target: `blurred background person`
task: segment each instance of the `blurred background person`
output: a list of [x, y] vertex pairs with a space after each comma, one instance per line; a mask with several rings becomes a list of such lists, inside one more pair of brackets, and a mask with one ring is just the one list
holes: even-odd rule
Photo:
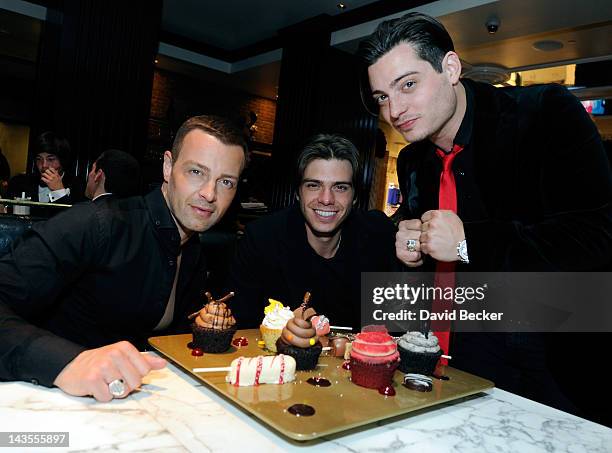
[[33, 201], [68, 204], [72, 203], [70, 188], [73, 179], [70, 171], [72, 163], [70, 146], [68, 140], [58, 137], [55, 133], [47, 131], [41, 134], [38, 138], [34, 146], [35, 153], [34, 166], [32, 174], [23, 174], [13, 177], [9, 183], [8, 193], [9, 197], [22, 197], [23, 193]]
[[110, 149], [103, 152], [93, 164], [88, 176], [85, 191], [85, 197], [93, 201], [111, 196], [118, 197], [127, 197], [139, 194], [140, 182], [140, 168], [139, 164], [135, 158], [129, 154], [123, 151], [115, 149]]

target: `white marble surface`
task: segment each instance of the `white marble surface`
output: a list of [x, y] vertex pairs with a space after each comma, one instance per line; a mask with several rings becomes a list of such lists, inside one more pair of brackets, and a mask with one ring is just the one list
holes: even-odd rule
[[[350, 434], [302, 444], [289, 441], [279, 436], [173, 366], [148, 375], [143, 390], [125, 399], [102, 404], [91, 399], [67, 396], [57, 389], [49, 389], [25, 383], [0, 383], [0, 431], [70, 431], [70, 448], [48, 448], [47, 451], [88, 451], [239, 452], [243, 453], [292, 451], [309, 452], [432, 452], [557, 452], [580, 453], [612, 452], [612, 430], [495, 388], [481, 396], [453, 404], [447, 404], [389, 423], [382, 423]], [[17, 452], [15, 447], [0, 450]]]

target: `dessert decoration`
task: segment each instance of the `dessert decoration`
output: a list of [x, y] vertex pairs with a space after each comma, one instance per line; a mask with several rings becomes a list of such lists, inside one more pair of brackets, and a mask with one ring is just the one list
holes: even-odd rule
[[386, 396], [395, 396], [396, 394], [396, 392], [393, 386], [394, 385], [388, 385], [378, 389], [378, 392], [383, 395]]
[[352, 382], [363, 387], [379, 389], [391, 385], [394, 372], [397, 367], [399, 360], [399, 354], [397, 351], [397, 346], [393, 338], [389, 335], [384, 327], [373, 329], [369, 326], [365, 326], [361, 333], [357, 334], [352, 344], [350, 355], [350, 364], [351, 378]]
[[205, 292], [208, 302], [201, 310], [190, 315], [188, 319], [192, 320], [191, 326], [193, 335], [193, 347], [208, 353], [218, 353], [223, 352], [229, 349], [232, 338], [236, 331], [236, 321], [225, 302], [235, 294], [231, 292], [219, 300], [214, 300], [209, 292]]
[[345, 352], [350, 341], [349, 337], [343, 335], [340, 335], [329, 338], [329, 344], [331, 348], [330, 354], [335, 357], [340, 357], [344, 358]]
[[442, 352], [436, 336], [432, 331], [424, 334], [418, 331], [413, 331], [405, 333], [398, 341], [398, 349], [401, 360], [398, 369], [404, 373], [415, 373], [425, 375], [432, 375]]
[[290, 355], [296, 360], [297, 366], [297, 370], [309, 370], [315, 368], [322, 350], [322, 346], [316, 333], [316, 330], [312, 323], [312, 317], [316, 315], [316, 311], [311, 307], [308, 306], [311, 296], [309, 292], [306, 292], [302, 304], [294, 312], [294, 317], [288, 321], [276, 343], [277, 351], [283, 354]]
[[237, 347], [247, 346], [249, 343], [247, 338], [243, 336], [237, 338], [232, 341], [232, 344]]
[[311, 319], [313, 325], [316, 331], [317, 336], [322, 337], [330, 333], [330, 324], [329, 320], [326, 316], [322, 315], [314, 315]]
[[282, 303], [273, 299], [269, 299], [269, 305], [264, 310], [265, 315], [260, 328], [264, 343], [266, 349], [273, 352], [277, 352], [276, 343], [289, 319], [293, 318], [294, 314], [289, 307], [284, 307]]
[[407, 388], [421, 392], [428, 392], [432, 391], [433, 387], [433, 381], [430, 377], [420, 374], [409, 373], [405, 375], [403, 385]]
[[282, 384], [295, 380], [296, 361], [291, 357], [281, 354], [274, 356], [260, 356], [248, 358], [244, 357], [240, 357], [232, 361], [229, 373], [226, 377], [226, 381], [236, 386], [249, 386], [263, 384]]

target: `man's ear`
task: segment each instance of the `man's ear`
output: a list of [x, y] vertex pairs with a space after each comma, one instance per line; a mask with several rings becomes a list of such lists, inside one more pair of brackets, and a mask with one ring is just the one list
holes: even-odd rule
[[103, 170], [102, 169], [98, 169], [94, 174], [94, 182], [97, 184], [100, 180], [105, 179], [105, 175]]
[[454, 51], [449, 51], [445, 56], [442, 62], [442, 70], [447, 76], [452, 85], [456, 85], [459, 81], [461, 73], [462, 67], [460, 59], [458, 55]]
[[173, 164], [172, 154], [171, 151], [167, 150], [164, 153], [163, 171], [164, 181], [164, 182], [168, 183], [171, 175]]

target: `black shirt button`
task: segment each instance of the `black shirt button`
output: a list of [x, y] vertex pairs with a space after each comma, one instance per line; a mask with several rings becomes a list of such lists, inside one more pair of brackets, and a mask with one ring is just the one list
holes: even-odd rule
[[39, 385], [39, 380], [34, 378], [29, 381], [34, 385]]
[[160, 225], [160, 221], [158, 220], [156, 220], [155, 223], [156, 226], [159, 226]]
[[170, 266], [174, 266], [175, 263], [174, 260], [169, 260], [169, 262], [168, 262]]

